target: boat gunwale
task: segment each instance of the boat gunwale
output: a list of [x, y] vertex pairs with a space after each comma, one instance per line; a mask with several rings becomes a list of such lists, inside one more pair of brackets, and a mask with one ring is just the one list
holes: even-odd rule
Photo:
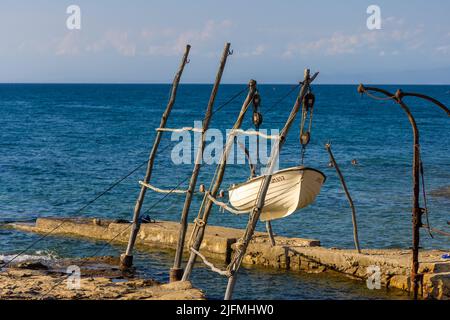
[[[297, 167], [292, 167], [283, 169], [275, 172], [271, 175], [273, 176], [277, 174], [292, 171], [308, 171], [306, 170], [314, 171], [321, 174], [324, 178], [324, 181], [321, 183], [324, 184], [327, 178], [326, 175], [322, 172], [320, 170], [308, 167], [302, 166], [295, 166]], [[256, 177], [255, 177], [248, 180], [244, 182], [233, 185], [232, 186], [228, 188], [228, 192], [233, 191], [238, 188], [250, 182], [253, 182], [258, 180], [261, 179], [267, 175], [261, 175]]]

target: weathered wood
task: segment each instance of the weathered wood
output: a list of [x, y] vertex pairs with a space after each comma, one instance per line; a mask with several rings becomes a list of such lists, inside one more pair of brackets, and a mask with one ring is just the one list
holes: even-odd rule
[[[146, 193], [147, 187], [142, 184], [135, 206], [133, 216], [132, 230], [130, 234], [130, 237], [127, 248], [125, 253], [121, 255], [120, 264], [122, 268], [128, 268], [132, 266], [132, 255], [133, 249], [140, 226], [140, 213]], [[187, 45], [178, 70], [174, 78], [172, 86], [170, 98], [161, 119], [159, 128], [163, 128], [165, 127], [175, 101], [179, 82], [185, 66], [188, 60], [188, 57], [191, 46]], [[155, 138], [152, 149], [149, 155], [148, 163], [143, 183], [149, 183], [151, 176], [154, 162], [161, 139], [162, 135], [162, 131], [158, 131]]]
[[276, 243], [273, 232], [272, 228], [271, 223], [270, 221], [266, 221], [266, 229], [272, 246], [275, 246], [276, 244]]
[[[203, 240], [205, 229], [213, 203], [205, 193], [196, 221], [201, 221], [201, 224], [196, 223], [192, 236], [193, 241], [192, 248], [197, 251], [198, 251]], [[227, 160], [231, 147], [234, 142], [234, 135], [230, 135], [228, 138], [223, 152], [221, 161], [216, 170], [214, 182], [210, 188], [209, 192], [212, 197], [216, 197], [221, 185], [225, 172]], [[241, 126], [245, 115], [256, 91], [256, 80], [250, 80], [249, 85], [249, 92], [242, 106], [238, 117], [232, 129], [239, 129]], [[184, 281], [189, 278], [196, 259], [196, 254], [191, 253], [184, 273], [182, 279]]]
[[330, 157], [331, 162], [333, 165], [339, 177], [340, 181], [345, 193], [352, 211], [352, 216], [353, 232], [355, 247], [359, 254], [361, 252], [359, 241], [357, 223], [356, 216], [356, 210], [351, 196], [349, 192], [343, 176], [335, 159], [331, 149], [331, 143], [326, 143], [325, 147]]
[[170, 271], [170, 281], [176, 281], [180, 280], [182, 272], [181, 266], [183, 250], [185, 241], [187, 226], [187, 220], [191, 204], [197, 181], [198, 176], [203, 158], [203, 152], [205, 144], [205, 135], [209, 125], [212, 116], [214, 103], [221, 80], [228, 56], [230, 55], [230, 43], [226, 43], [222, 55], [219, 67], [208, 103], [205, 116], [202, 125], [202, 133], [198, 148], [196, 157], [184, 204], [180, 220], [180, 228], [177, 247], [173, 266]]
[[256, 204], [249, 216], [249, 218], [245, 232], [242, 238], [238, 240], [235, 252], [228, 268], [231, 270], [231, 275], [228, 280], [228, 283], [224, 298], [226, 300], [231, 300], [235, 284], [237, 273], [240, 267], [246, 251], [252, 237], [255, 231], [256, 227], [258, 221], [264, 206], [265, 200], [270, 183], [272, 179], [272, 174], [275, 168], [280, 150], [284, 143], [290, 128], [292, 125], [299, 111], [302, 102], [309, 88], [310, 84], [316, 77], [317, 73], [310, 78], [310, 70], [306, 68], [304, 75], [304, 80], [302, 83], [301, 89], [293, 108], [280, 134], [280, 138], [274, 146], [271, 152], [269, 168], [263, 181], [257, 197]]

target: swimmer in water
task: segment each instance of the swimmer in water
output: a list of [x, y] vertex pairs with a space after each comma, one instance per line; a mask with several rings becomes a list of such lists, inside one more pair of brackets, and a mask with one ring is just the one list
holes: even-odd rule
[[359, 164], [358, 163], [356, 159], [352, 159], [351, 162], [351, 164], [355, 166]]

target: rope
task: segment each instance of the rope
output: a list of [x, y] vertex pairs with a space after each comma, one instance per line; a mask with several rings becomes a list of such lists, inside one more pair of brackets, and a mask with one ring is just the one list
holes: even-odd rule
[[229, 271], [224, 271], [218, 268], [212, 263], [208, 261], [204, 255], [203, 255], [198, 251], [191, 247], [190, 249], [191, 251], [192, 252], [201, 258], [204, 264], [210, 268], [213, 271], [219, 274], [224, 276], [229, 277], [230, 275]]
[[233, 96], [228, 100], [219, 106], [212, 114], [213, 115], [220, 111], [221, 109], [230, 103], [243, 93], [246, 89], [247, 91], [247, 86]]
[[427, 227], [430, 237], [433, 238], [432, 231], [431, 233], [432, 229], [430, 226], [429, 217], [429, 213], [427, 205], [427, 198], [426, 194], [424, 176], [423, 163], [421, 159], [420, 160], [420, 171], [422, 186], [422, 191], [424, 204], [424, 208], [426, 216], [427, 223], [428, 229]]
[[265, 118], [267, 118], [267, 114], [274, 111], [274, 108], [280, 104], [282, 102], [296, 90], [300, 85], [300, 83], [294, 86], [283, 96], [272, 105], [268, 108], [270, 110], [266, 113]]
[[[147, 159], [146, 161], [140, 164], [124, 176], [119, 179], [112, 184], [106, 189], [98, 195], [73, 213], [75, 215], [80, 213], [90, 205], [107, 193], [127, 178], [133, 174], [143, 166], [147, 163]], [[39, 242], [47, 237], [52, 233], [62, 226], [67, 221], [64, 220], [47, 233], [43, 235], [27, 247], [14, 256], [11, 260], [2, 264], [0, 268], [6, 267], [8, 265], [30, 249]]]
[[202, 128], [184, 127], [182, 128], [173, 129], [171, 128], [156, 128], [156, 131], [165, 132], [178, 132], [191, 131], [195, 132], [202, 133], [204, 132]]
[[[76, 215], [80, 213], [86, 208], [93, 203], [110, 191], [146, 164], [148, 163], [148, 160], [145, 161], [132, 170], [127, 174], [115, 182], [109, 187], [102, 192], [97, 196], [79, 209], [74, 212], [73, 215]], [[67, 221], [65, 220], [58, 225], [47, 233], [43, 235], [17, 254], [10, 260], [2, 264], [0, 268], [4, 268], [19, 257], [30, 249], [38, 243], [47, 237], [63, 225]], [[240, 91], [224, 103], [218, 107], [218, 109], [214, 112], [212, 114], [216, 113], [235, 99], [247, 89], [246, 87]], [[169, 144], [161, 150], [159, 152], [166, 150], [171, 145]], [[188, 177], [181, 181], [178, 186], [190, 178]], [[148, 213], [151, 209], [150, 207], [144, 214]], [[162, 199], [163, 199], [171, 193], [167, 193]], [[159, 203], [158, 201], [155, 205]]]
[[383, 97], [379, 97], [373, 94], [366, 90], [367, 91], [364, 91], [368, 96], [376, 100], [382, 101], [391, 100], [396, 98], [395, 96]]
[[446, 236], [450, 237], [450, 233], [434, 228], [428, 228], [430, 231]]
[[213, 197], [209, 191], [205, 193], [208, 198], [215, 204], [223, 209], [224, 209], [234, 214], [238, 215], [243, 214], [247, 214], [251, 212], [251, 210], [238, 210], [233, 208], [229, 206], [225, 203], [220, 201]]
[[249, 130], [245, 131], [241, 129], [233, 129], [235, 130], [231, 130], [230, 134], [233, 135], [238, 135], [236, 134], [245, 135], [251, 136], [249, 135], [259, 136], [266, 139], [277, 140], [281, 139], [279, 135], [267, 135], [258, 131], [254, 130]]
[[144, 181], [139, 181], [139, 184], [145, 186], [145, 187], [150, 189], [156, 192], [161, 193], [172, 193], [183, 194], [187, 193], [187, 190], [171, 190], [161, 189], [152, 185], [148, 183], [142, 182]]
[[[109, 240], [100, 248], [93, 253], [92, 256], [95, 256], [99, 254], [105, 247], [111, 243], [120, 236], [123, 232], [127, 231], [133, 224], [129, 223], [126, 227], [120, 230], [114, 237]], [[71, 275], [72, 274], [68, 274], [67, 276], [62, 278], [62, 279], [46, 292], [43, 295], [44, 298], [47, 295], [55, 288]], [[170, 194], [166, 194], [157, 201], [150, 207], [148, 211], [149, 211], [155, 207], [169, 195]], [[176, 186], [172, 189], [174, 190], [180, 186], [186, 179], [182, 181]], [[82, 263], [78, 266], [80, 267], [84, 266], [88, 261], [86, 261]]]

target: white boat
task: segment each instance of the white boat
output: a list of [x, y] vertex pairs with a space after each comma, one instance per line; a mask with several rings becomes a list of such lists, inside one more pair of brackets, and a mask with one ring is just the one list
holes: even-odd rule
[[[272, 175], [272, 179], [268, 189], [263, 210], [260, 217], [260, 221], [269, 221], [286, 217], [290, 215], [297, 210], [306, 207], [314, 201], [327, 177], [318, 170], [301, 166], [284, 169], [276, 172]], [[255, 204], [264, 176], [258, 176], [240, 184], [232, 185], [229, 191], [229, 201], [232, 206], [240, 211], [250, 211]]]

